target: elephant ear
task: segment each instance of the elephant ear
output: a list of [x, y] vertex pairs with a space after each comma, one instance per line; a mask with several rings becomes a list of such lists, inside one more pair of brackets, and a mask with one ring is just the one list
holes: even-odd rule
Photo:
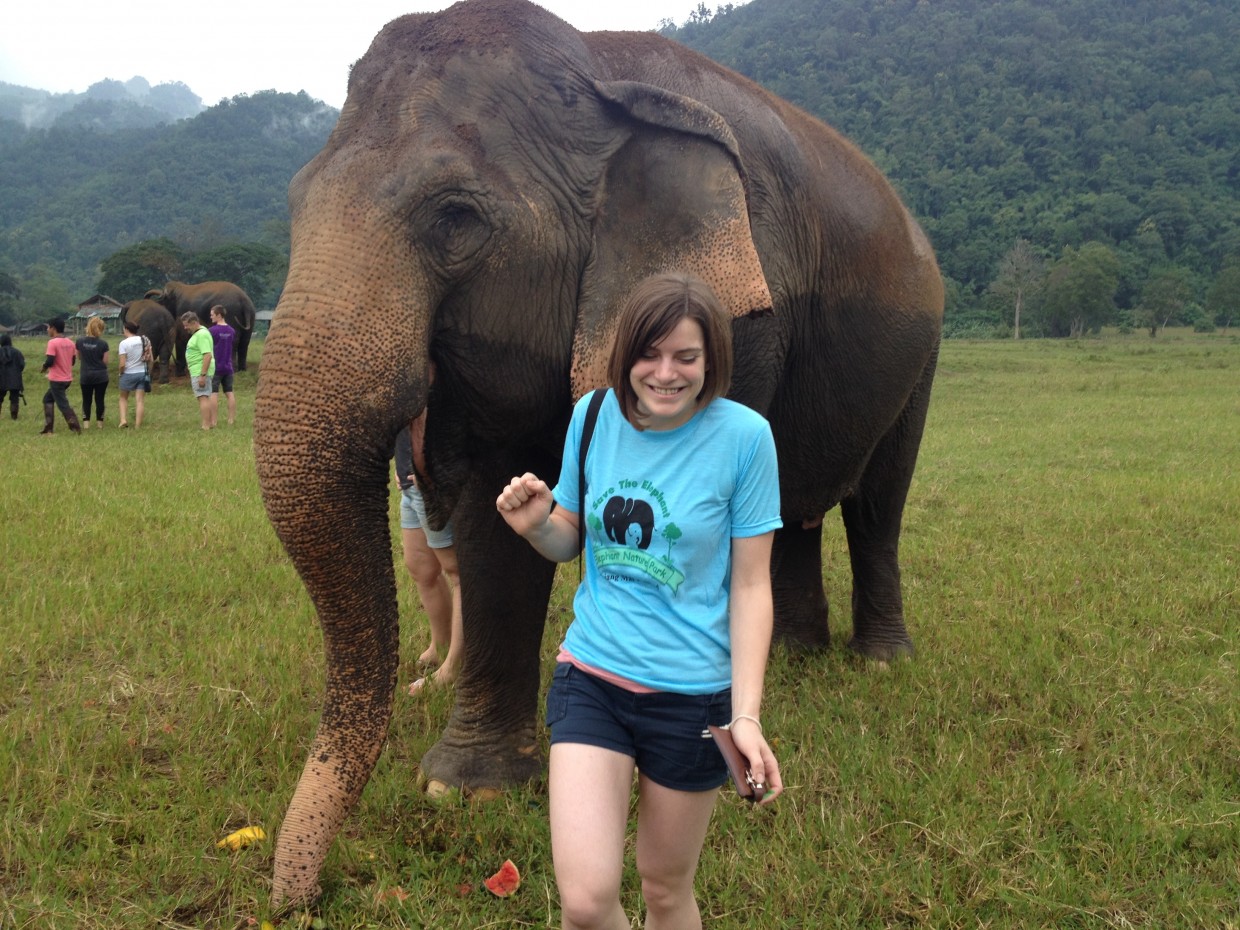
[[574, 399], [606, 383], [606, 364], [614, 337], [617, 312], [635, 285], [649, 275], [669, 271], [691, 272], [708, 283], [734, 318], [771, 311], [772, 300], [750, 232], [743, 170], [737, 144], [729, 127], [717, 112], [689, 98], [635, 81], [594, 82], [604, 106], [624, 128], [623, 140], [606, 163], [597, 196], [592, 253], [583, 277], [573, 346], [572, 391]]

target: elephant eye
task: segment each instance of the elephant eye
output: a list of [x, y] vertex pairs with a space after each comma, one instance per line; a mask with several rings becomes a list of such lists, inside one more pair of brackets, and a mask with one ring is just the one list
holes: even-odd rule
[[436, 211], [430, 229], [431, 245], [446, 263], [455, 264], [472, 257], [490, 238], [490, 228], [476, 210], [469, 203], [453, 202], [443, 205]]

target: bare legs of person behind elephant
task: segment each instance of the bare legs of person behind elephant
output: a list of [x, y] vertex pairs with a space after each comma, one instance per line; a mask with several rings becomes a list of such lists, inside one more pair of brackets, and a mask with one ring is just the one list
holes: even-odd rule
[[428, 670], [439, 666], [434, 675], [419, 678], [410, 685], [409, 694], [415, 695], [428, 685], [435, 686], [447, 685], [454, 681], [460, 669], [464, 646], [459, 567], [450, 524], [439, 532], [425, 527], [425, 509], [415, 487], [401, 492], [401, 531], [404, 563], [417, 588], [422, 606], [427, 615], [431, 632], [431, 642], [418, 659], [418, 668]]

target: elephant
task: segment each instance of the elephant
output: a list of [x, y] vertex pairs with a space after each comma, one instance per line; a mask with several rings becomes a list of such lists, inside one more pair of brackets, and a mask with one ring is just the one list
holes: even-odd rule
[[654, 509], [646, 501], [618, 496], [613, 496], [604, 508], [603, 521], [607, 537], [617, 543], [624, 543], [631, 532], [636, 532], [635, 544], [640, 550], [649, 548], [655, 523]]
[[791, 645], [820, 650], [830, 643], [820, 555], [823, 515], [841, 508], [853, 574], [851, 649], [880, 661], [911, 654], [897, 562], [901, 522], [927, 414], [942, 328], [943, 286], [930, 242], [879, 171], [839, 133], [731, 71], [654, 33], [581, 33], [528, 0], [464, 0], [439, 13], [406, 15], [385, 25], [350, 73], [346, 103], [326, 146], [291, 180], [291, 267], [264, 349], [255, 408], [255, 461], [266, 513], [314, 603], [324, 638], [326, 687], [324, 711], [277, 839], [272, 897], [276, 904], [314, 899], [325, 854], [369, 779], [387, 734], [398, 671], [398, 616], [388, 510], [388, 456], [398, 430], [413, 423], [416, 470], [433, 526], [453, 520], [463, 595], [465, 658], [447, 727], [421, 761], [428, 781], [478, 790], [520, 783], [543, 770], [536, 726], [540, 646], [555, 567], [503, 525], [495, 497], [514, 474], [557, 475], [571, 404], [603, 382], [619, 304], [637, 282], [656, 272], [683, 269], [707, 281], [734, 318], [735, 372], [730, 396], [767, 416], [777, 443], [783, 524], [771, 559], [777, 634]]
[[[187, 284], [174, 280], [166, 283], [163, 287], [149, 290], [145, 299], [154, 300], [169, 310], [177, 321], [185, 311], [194, 311], [205, 327], [211, 325], [210, 308], [221, 304], [225, 309], [226, 321], [237, 333], [234, 343], [234, 371], [247, 370], [248, 347], [253, 333], [256, 315], [254, 304], [244, 290], [232, 283], [223, 281], [211, 281], [194, 284]], [[184, 356], [188, 335], [182, 330], [177, 343], [177, 374], [186, 375]]]
[[145, 298], [125, 303], [122, 308], [121, 317], [122, 326], [128, 319], [137, 323], [139, 334], [147, 337], [151, 343], [152, 353], [158, 361], [158, 379], [160, 384], [168, 384], [170, 379], [170, 363], [172, 352], [180, 326], [167, 309], [157, 302]]

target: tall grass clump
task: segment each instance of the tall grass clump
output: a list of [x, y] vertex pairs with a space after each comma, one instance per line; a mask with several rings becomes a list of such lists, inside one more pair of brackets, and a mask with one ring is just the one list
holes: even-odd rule
[[[818, 655], [774, 650], [764, 716], [789, 788], [772, 810], [755, 811], [731, 796], [720, 799], [699, 874], [699, 895], [708, 927], [1240, 928], [1240, 477], [1240, 341], [1221, 335], [1082, 340], [945, 343], [902, 540], [905, 604], [917, 658], [885, 667], [848, 653], [850, 579], [842, 526], [829, 515], [823, 550], [834, 647]], [[4, 468], [0, 680], [0, 928], [242, 927], [264, 921], [314, 928], [558, 927], [543, 783], [534, 782], [487, 801], [455, 792], [434, 801], [422, 792], [417, 762], [447, 722], [452, 695], [436, 691], [415, 700], [399, 689], [387, 750], [325, 864], [323, 897], [312, 911], [276, 916], [267, 907], [274, 836], [301, 769], [322, 701], [323, 659], [316, 617], [262, 510], [251, 448], [255, 369], [238, 377], [239, 423], [203, 434], [187, 386], [157, 387], [142, 431], [116, 429], [114, 381], [107, 427], [73, 437], [59, 421], [54, 436], [38, 437], [42, 340], [26, 340], [28, 405], [19, 421], [0, 420]], [[427, 626], [401, 568], [402, 684], [412, 680]], [[565, 566], [554, 589], [543, 653], [545, 677], [570, 614], [576, 566]], [[481, 882], [509, 857], [523, 870], [522, 889], [508, 900], [488, 896]], [[235, 853], [216, 848], [221, 836], [248, 824], [264, 826], [269, 838]], [[638, 882], [630, 860], [623, 889], [629, 914], [639, 914]]]

